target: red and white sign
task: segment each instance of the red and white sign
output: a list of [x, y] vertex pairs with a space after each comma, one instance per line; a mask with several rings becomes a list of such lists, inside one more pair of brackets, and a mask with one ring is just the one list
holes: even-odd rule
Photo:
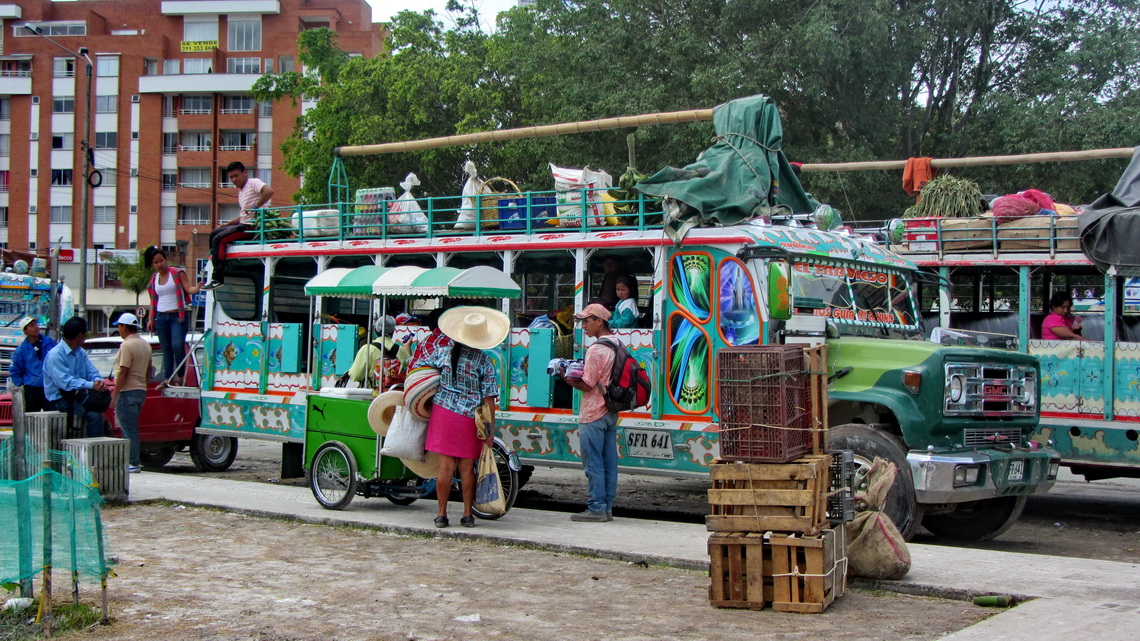
[[75, 261], [75, 253], [74, 249], [60, 248], [58, 256], [58, 261], [62, 263], [65, 262], [70, 263]]

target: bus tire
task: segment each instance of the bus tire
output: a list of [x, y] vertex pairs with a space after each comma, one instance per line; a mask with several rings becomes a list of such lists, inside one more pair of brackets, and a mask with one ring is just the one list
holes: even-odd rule
[[142, 466], [150, 468], [161, 468], [171, 461], [175, 453], [175, 448], [172, 446], [150, 447], [144, 447], [140, 450], [140, 461]]
[[319, 504], [326, 509], [341, 510], [347, 507], [356, 496], [358, 486], [356, 461], [354, 456], [347, 446], [337, 441], [329, 441], [319, 447], [313, 457], [308, 476], [311, 491]]
[[1006, 532], [1020, 517], [1027, 501], [1027, 496], [1008, 496], [957, 504], [953, 511], [925, 516], [921, 524], [934, 535], [949, 539], [965, 541], [978, 541], [992, 539]]
[[514, 505], [520, 485], [518, 472], [510, 467], [507, 450], [503, 444], [496, 440], [493, 446], [493, 451], [506, 502], [506, 509], [503, 514], [492, 514], [480, 511], [473, 506], [472, 513], [477, 517], [481, 519], [493, 520], [501, 518]]
[[[922, 506], [918, 504], [915, 492], [912, 472], [906, 457], [906, 449], [897, 437], [864, 424], [851, 423], [830, 428], [830, 445], [831, 449], [851, 450], [857, 467], [864, 470], [869, 469], [875, 458], [883, 458], [895, 464], [899, 472], [888, 494], [882, 510], [893, 522], [906, 541], [912, 538], [922, 519]], [[865, 491], [866, 487], [855, 487], [856, 494]]]
[[221, 472], [226, 470], [231, 466], [237, 455], [238, 445], [236, 438], [224, 436], [196, 433], [193, 438], [190, 448], [191, 459], [197, 469], [202, 472]]

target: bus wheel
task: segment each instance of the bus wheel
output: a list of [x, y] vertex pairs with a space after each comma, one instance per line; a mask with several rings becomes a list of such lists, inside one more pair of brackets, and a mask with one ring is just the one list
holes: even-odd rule
[[309, 474], [310, 488], [315, 498], [322, 507], [332, 510], [341, 510], [348, 506], [356, 495], [357, 487], [357, 466], [352, 452], [340, 442], [330, 441], [320, 446], [313, 458]]
[[[885, 459], [895, 464], [899, 472], [888, 494], [882, 510], [894, 523], [905, 540], [909, 540], [915, 533], [922, 518], [922, 508], [918, 503], [914, 488], [913, 475], [906, 457], [906, 450], [900, 441], [892, 435], [864, 424], [847, 424], [830, 428], [830, 448], [852, 450], [855, 465], [864, 472], [870, 468], [876, 457]], [[865, 492], [867, 488], [863, 486], [853, 488], [857, 494]]]
[[192, 461], [198, 470], [204, 472], [221, 472], [227, 470], [235, 460], [238, 448], [237, 439], [230, 437], [197, 433], [193, 438], [190, 449], [190, 453]]
[[[506, 499], [506, 509], [504, 513], [512, 507], [516, 499], [519, 486], [519, 476], [517, 471], [511, 468], [506, 448], [497, 439], [492, 447], [504, 495]], [[503, 514], [493, 514], [483, 512], [473, 507], [473, 514], [479, 518], [491, 520], [502, 518]]]
[[928, 515], [923, 518], [922, 525], [934, 535], [950, 539], [966, 541], [990, 540], [1006, 532], [1019, 518], [1027, 501], [1027, 496], [1010, 496], [976, 501], [958, 504], [952, 512]]
[[151, 468], [160, 468], [169, 463], [175, 453], [174, 447], [170, 446], [163, 446], [165, 447], [143, 448], [140, 452], [140, 460], [143, 466]]

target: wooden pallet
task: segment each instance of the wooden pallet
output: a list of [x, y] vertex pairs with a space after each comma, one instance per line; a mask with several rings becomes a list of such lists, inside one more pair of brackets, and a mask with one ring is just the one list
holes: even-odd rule
[[828, 429], [829, 422], [828, 409], [829, 404], [828, 387], [828, 375], [827, 348], [826, 344], [804, 349], [805, 363], [805, 368], [809, 375], [809, 382], [807, 398], [807, 419], [811, 430], [812, 442], [811, 454], [825, 454], [829, 448], [829, 440]]
[[774, 534], [769, 536], [772, 558], [773, 597], [771, 604], [774, 610], [784, 612], [809, 613], [821, 613], [838, 597], [842, 595], [846, 586], [846, 561], [845, 532], [843, 526], [832, 529], [825, 529], [817, 536], [794, 536]]
[[710, 561], [710, 583], [709, 594], [710, 604], [715, 607], [732, 608], [761, 609], [773, 599], [772, 562], [771, 549], [762, 533], [734, 532], [710, 535], [708, 542]]
[[831, 455], [817, 455], [813, 454], [789, 463], [715, 463], [709, 467], [712, 486], [708, 493], [712, 513], [705, 518], [708, 531], [721, 532], [766, 532], [770, 531], [807, 534], [816, 534], [827, 525], [827, 499], [830, 486]]

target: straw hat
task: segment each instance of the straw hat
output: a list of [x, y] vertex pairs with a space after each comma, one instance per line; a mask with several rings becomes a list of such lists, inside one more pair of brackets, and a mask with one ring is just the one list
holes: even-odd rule
[[502, 343], [510, 332], [510, 320], [506, 314], [490, 308], [477, 306], [460, 306], [448, 310], [439, 318], [439, 329], [447, 336], [459, 343], [477, 349], [491, 349]]
[[407, 411], [411, 412], [413, 416], [425, 420], [429, 419], [433, 399], [439, 387], [440, 373], [438, 369], [427, 367], [414, 369], [407, 377], [404, 384], [404, 405]]
[[438, 452], [426, 451], [424, 461], [417, 461], [413, 459], [400, 458], [401, 462], [416, 475], [422, 478], [434, 478], [438, 475], [439, 457]]
[[370, 405], [367, 412], [367, 418], [370, 426], [379, 436], [386, 436], [397, 407], [403, 406], [403, 392], [399, 390], [392, 390], [379, 395]]

